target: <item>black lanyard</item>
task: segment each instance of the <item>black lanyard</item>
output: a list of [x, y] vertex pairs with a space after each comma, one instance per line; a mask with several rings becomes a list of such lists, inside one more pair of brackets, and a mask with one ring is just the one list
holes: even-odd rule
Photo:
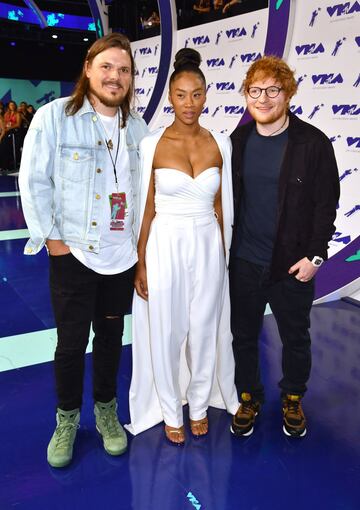
[[[118, 183], [116, 169], [116, 165], [118, 157], [119, 150], [120, 144], [120, 117], [119, 108], [117, 112], [118, 122], [118, 134], [117, 147], [115, 156], [115, 160], [113, 159], [109, 145], [109, 143], [106, 139], [106, 137], [105, 138], [105, 144], [112, 163], [115, 180], [116, 190], [118, 193]], [[98, 117], [105, 133], [105, 136], [107, 134], [105, 128], [105, 127], [102, 122], [100, 117]], [[95, 108], [94, 111], [96, 113]]]

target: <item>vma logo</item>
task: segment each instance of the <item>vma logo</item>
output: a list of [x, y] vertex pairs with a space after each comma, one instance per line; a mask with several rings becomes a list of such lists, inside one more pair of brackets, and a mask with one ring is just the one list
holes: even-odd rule
[[212, 112], [212, 117], [215, 117], [217, 114], [221, 109], [223, 105], [218, 105], [215, 109], [213, 113]]
[[246, 29], [243, 27], [241, 28], [235, 28], [227, 30], [226, 31], [227, 38], [231, 40], [238, 39], [247, 35]]
[[208, 68], [213, 69], [215, 69], [220, 68], [225, 66], [225, 62], [223, 58], [215, 58], [211, 59], [207, 59], [207, 64]]
[[217, 82], [216, 85], [216, 90], [219, 92], [229, 92], [235, 90], [235, 86], [234, 82]]
[[143, 88], [135, 88], [135, 94], [138, 95], [144, 95], [145, 93], [145, 89]]
[[244, 54], [240, 55], [241, 61], [244, 63], [248, 63], [253, 62], [261, 58], [261, 53], [247, 53], [249, 54]]
[[152, 75], [157, 74], [158, 72], [158, 67], [149, 67], [148, 69], [148, 73]]
[[319, 13], [321, 10], [321, 8], [320, 8], [313, 10], [309, 24], [310, 27], [313, 27], [315, 23], [316, 19], [319, 14]]
[[144, 48], [139, 48], [139, 51], [140, 55], [148, 55], [152, 54], [152, 51], [150, 47], [142, 47]]
[[303, 110], [302, 106], [299, 106], [293, 105], [291, 106], [290, 107], [290, 111], [296, 115], [301, 115], [303, 114]]
[[340, 232], [335, 232], [332, 237], [332, 241], [334, 241], [338, 243], [346, 245], [347, 244], [351, 242], [351, 236]]
[[208, 107], [204, 107], [202, 111], [202, 115], [208, 115], [209, 113], [209, 109]]
[[324, 107], [324, 103], [322, 103], [314, 106], [311, 112], [308, 117], [310, 119], [311, 119], [317, 114], [320, 109]]
[[347, 105], [349, 104], [345, 104], [341, 105], [332, 105], [332, 109], [334, 114], [336, 115], [345, 116], [358, 116], [360, 113], [360, 108], [357, 104]]
[[297, 78], [296, 82], [299, 87], [300, 85], [303, 81], [304, 81], [307, 76], [307, 74], [303, 74], [305, 75], [301, 75]]
[[146, 108], [147, 107], [142, 106], [138, 106], [136, 109], [137, 112], [141, 114], [145, 112]]
[[[360, 137], [347, 137], [346, 139], [348, 147], [353, 148], [355, 148], [360, 149]], [[356, 168], [355, 170], [357, 170]]]
[[163, 109], [163, 113], [166, 114], [173, 114], [174, 112], [174, 110], [172, 106], [164, 106]]
[[339, 176], [339, 180], [340, 182], [354, 173], [358, 171], [358, 168], [349, 168], [351, 169], [347, 169]]
[[244, 113], [245, 109], [243, 106], [236, 106], [228, 105], [230, 106], [225, 106], [224, 109], [225, 115], [240, 115]]
[[210, 39], [208, 35], [203, 35], [201, 36], [197, 36], [192, 38], [193, 44], [196, 46], [202, 46], [210, 43]]
[[298, 55], [305, 55], [303, 56], [311, 55], [315, 55], [326, 52], [325, 51], [325, 49], [322, 43], [309, 43], [311, 44], [296, 45], [295, 49]]
[[342, 76], [340, 73], [336, 74], [334, 73], [330, 73], [332, 74], [326, 74], [312, 75], [312, 80], [315, 85], [333, 85], [341, 83], [344, 81]]
[[353, 2], [347, 1], [349, 2], [335, 4], [337, 5], [327, 7], [327, 11], [330, 17], [333, 18], [334, 16], [337, 17], [346, 15], [350, 15], [360, 11], [360, 3], [357, 1]]

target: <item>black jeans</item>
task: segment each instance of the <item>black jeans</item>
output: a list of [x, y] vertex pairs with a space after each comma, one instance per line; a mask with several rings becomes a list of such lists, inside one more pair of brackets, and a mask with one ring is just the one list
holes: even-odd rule
[[243, 392], [251, 393], [255, 399], [261, 402], [264, 400], [264, 389], [261, 383], [258, 344], [259, 336], [261, 331], [266, 304], [269, 303], [276, 321], [282, 343], [282, 367], [283, 377], [279, 383], [282, 394], [289, 394], [303, 395], [306, 391], [306, 383], [309, 377], [311, 368], [311, 341], [309, 333], [310, 321], [310, 312], [314, 296], [314, 281], [300, 282], [293, 275], [276, 282], [270, 282], [268, 269], [239, 258], [231, 258], [229, 271], [231, 306], [231, 326], [233, 337], [233, 348], [235, 360], [235, 382], [239, 396]]
[[77, 260], [72, 254], [60, 256], [50, 256], [50, 289], [58, 337], [55, 355], [55, 377], [59, 408], [66, 411], [81, 407], [82, 401], [85, 355], [88, 342], [91, 322], [95, 335], [93, 341], [93, 396], [95, 401], [108, 402], [116, 396], [116, 384], [121, 352], [124, 321], [124, 314], [129, 313], [133, 291], [134, 267], [122, 273], [113, 275], [101, 275], [89, 269]]

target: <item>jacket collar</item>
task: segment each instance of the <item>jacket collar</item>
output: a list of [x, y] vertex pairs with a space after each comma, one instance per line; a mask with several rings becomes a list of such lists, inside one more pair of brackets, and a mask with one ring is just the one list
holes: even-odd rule
[[77, 113], [81, 116], [85, 114], [92, 113], [94, 114], [94, 110], [87, 96], [85, 96], [84, 99], [83, 103], [81, 107], [78, 111]]

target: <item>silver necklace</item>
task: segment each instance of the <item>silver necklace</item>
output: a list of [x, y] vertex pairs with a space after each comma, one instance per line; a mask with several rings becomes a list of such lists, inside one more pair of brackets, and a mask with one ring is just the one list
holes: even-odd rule
[[99, 114], [98, 117], [103, 129], [106, 136], [105, 138], [105, 142], [109, 150], [113, 150], [114, 146], [113, 143], [113, 139], [115, 134], [116, 128], [120, 129], [120, 123], [119, 112], [118, 110], [116, 117], [116, 119], [114, 123], [113, 130], [110, 137], [107, 140], [106, 137], [108, 136], [108, 132]]

